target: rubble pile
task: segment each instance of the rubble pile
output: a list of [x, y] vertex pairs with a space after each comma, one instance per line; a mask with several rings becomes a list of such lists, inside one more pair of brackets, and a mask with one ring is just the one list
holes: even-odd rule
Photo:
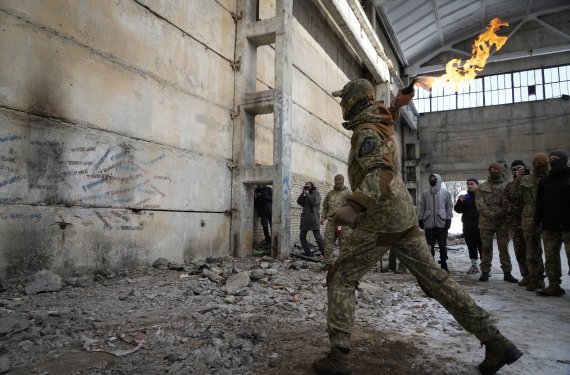
[[[44, 269], [27, 280], [5, 282], [5, 290], [0, 293], [0, 373], [10, 370], [10, 374], [64, 374], [184, 374], [188, 373], [215, 374], [286, 373], [287, 357], [296, 356], [309, 372], [312, 359], [327, 349], [326, 318], [326, 275], [320, 263], [300, 261], [296, 259], [278, 260], [266, 256], [235, 259], [228, 257], [174, 264], [163, 258], [156, 260], [152, 267], [117, 272], [105, 270], [64, 278]], [[427, 324], [438, 325], [450, 320], [437, 316], [442, 309], [427, 313], [433, 304], [424, 296], [411, 275], [380, 274], [379, 269], [371, 272], [359, 285], [356, 324], [373, 330], [404, 329], [405, 321], [421, 312]], [[286, 332], [298, 332], [302, 338], [298, 344]], [[298, 349], [306, 358], [294, 355]], [[407, 314], [402, 315], [401, 307], [408, 310]]]

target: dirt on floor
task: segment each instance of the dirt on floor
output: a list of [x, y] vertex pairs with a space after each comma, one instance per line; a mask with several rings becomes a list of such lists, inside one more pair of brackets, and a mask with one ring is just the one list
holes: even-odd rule
[[[119, 272], [101, 271], [65, 278], [61, 289], [48, 293], [26, 294], [31, 278], [8, 280], [0, 294], [0, 373], [7, 369], [10, 374], [312, 374], [311, 364], [328, 350], [326, 327], [326, 274], [320, 263], [294, 259], [278, 260], [265, 257], [236, 258], [193, 260], [183, 265], [173, 265], [165, 262], [149, 267]], [[438, 303], [424, 294], [411, 275], [383, 271], [379, 265], [362, 279], [357, 294], [357, 304], [351, 363], [354, 374], [478, 374], [476, 366], [484, 357], [484, 350], [476, 339], [461, 328]], [[491, 312], [493, 322], [526, 353], [518, 362], [501, 370], [500, 374], [570, 374], [570, 297], [552, 298], [540, 297], [515, 284], [503, 282], [499, 266], [494, 267], [491, 280], [486, 283], [478, 282], [478, 275], [465, 274], [469, 264], [467, 251], [461, 241], [455, 241], [449, 250], [451, 276], [465, 287], [477, 302]], [[563, 276], [563, 287], [570, 289], [569, 277]]]

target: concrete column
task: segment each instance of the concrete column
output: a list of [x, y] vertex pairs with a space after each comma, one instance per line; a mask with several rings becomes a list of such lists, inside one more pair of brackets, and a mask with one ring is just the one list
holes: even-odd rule
[[[245, 256], [250, 254], [253, 247], [253, 186], [259, 184], [273, 184], [272, 255], [276, 257], [288, 256], [290, 249], [290, 231], [289, 200], [291, 188], [292, 100], [292, 64], [291, 57], [293, 0], [276, 0], [276, 16], [270, 19], [255, 21], [256, 0], [238, 0], [237, 15], [236, 66], [240, 67], [236, 73], [235, 96], [237, 105], [234, 114], [234, 162], [232, 190], [232, 247], [234, 256]], [[274, 153], [272, 166], [255, 166], [255, 115], [274, 113]], [[255, 93], [257, 46], [275, 44], [275, 89]]]

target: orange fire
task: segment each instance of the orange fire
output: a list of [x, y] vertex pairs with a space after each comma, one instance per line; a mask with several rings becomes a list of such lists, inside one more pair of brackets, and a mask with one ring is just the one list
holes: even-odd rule
[[491, 20], [486, 31], [478, 37], [473, 44], [472, 49], [472, 57], [461, 66], [461, 59], [452, 59], [446, 65], [446, 73], [439, 77], [424, 76], [416, 77], [416, 84], [425, 89], [429, 89], [432, 85], [439, 84], [444, 84], [453, 89], [457, 92], [461, 83], [472, 81], [485, 66], [493, 45], [495, 46], [495, 51], [500, 50], [509, 37], [497, 36], [496, 31], [503, 26], [509, 26], [509, 22], [501, 21], [498, 17]]

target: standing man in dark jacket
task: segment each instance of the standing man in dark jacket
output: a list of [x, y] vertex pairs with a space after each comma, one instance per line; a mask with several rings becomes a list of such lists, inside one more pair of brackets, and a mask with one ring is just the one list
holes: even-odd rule
[[418, 219], [419, 227], [425, 230], [425, 234], [428, 245], [430, 245], [432, 256], [435, 256], [435, 243], [438, 242], [441, 268], [449, 272], [447, 265], [447, 237], [453, 215], [453, 206], [450, 192], [446, 188], [442, 186], [442, 177], [438, 174], [430, 174], [429, 179], [430, 187], [422, 193], [418, 210]]
[[254, 190], [254, 205], [256, 212], [260, 219], [263, 229], [265, 241], [265, 247], [270, 249], [271, 245], [271, 238], [269, 229], [270, 229], [272, 217], [272, 189], [266, 185], [262, 185]]
[[462, 214], [463, 233], [468, 249], [471, 262], [471, 266], [467, 272], [469, 274], [480, 273], [479, 269], [477, 265], [477, 261], [481, 254], [482, 244], [478, 225], [479, 215], [475, 202], [475, 195], [479, 185], [479, 181], [474, 178], [469, 178], [467, 181], [467, 194], [459, 196], [454, 208], [455, 211]]
[[315, 186], [312, 182], [309, 181], [305, 183], [303, 190], [297, 200], [298, 204], [303, 207], [300, 223], [300, 240], [305, 256], [311, 256], [311, 252], [306, 238], [309, 230], [313, 232], [314, 237], [317, 243], [320, 253], [324, 255], [324, 244], [320, 232], [320, 207], [321, 197]]
[[409, 103], [413, 96], [413, 89], [407, 94], [399, 92], [394, 103], [388, 109], [383, 103], [375, 102], [375, 87], [365, 79], [356, 79], [347, 83], [343, 89], [332, 93], [336, 97], [340, 97], [345, 129], [352, 131], [351, 146], [348, 158], [348, 174], [352, 192], [346, 203], [336, 211], [333, 220], [339, 225], [348, 225], [354, 228], [348, 239], [346, 248], [333, 265], [327, 276], [327, 327], [331, 348], [329, 355], [314, 362], [313, 368], [318, 375], [351, 374], [349, 359], [356, 301], [355, 292], [361, 278], [372, 269], [388, 250], [392, 251], [414, 276], [427, 295], [438, 300], [464, 329], [476, 336], [486, 348], [484, 361], [478, 365], [483, 374], [495, 374], [502, 366], [515, 362], [522, 354], [513, 343], [504, 337], [490, 321], [488, 312], [477, 305], [461, 286], [434, 262], [424, 237], [418, 226], [413, 200], [402, 179], [400, 168], [399, 143], [393, 125], [399, 108]]
[[539, 296], [562, 296], [566, 291], [560, 287], [561, 281], [561, 262], [560, 251], [563, 242], [565, 247], [567, 257], [570, 267], [570, 167], [568, 167], [568, 155], [563, 151], [554, 151], [549, 154], [549, 161], [551, 169], [548, 175], [540, 180], [538, 186], [535, 216], [535, 225], [542, 228], [542, 236], [544, 244], [546, 274], [549, 281], [549, 286], [542, 290], [536, 291]]

